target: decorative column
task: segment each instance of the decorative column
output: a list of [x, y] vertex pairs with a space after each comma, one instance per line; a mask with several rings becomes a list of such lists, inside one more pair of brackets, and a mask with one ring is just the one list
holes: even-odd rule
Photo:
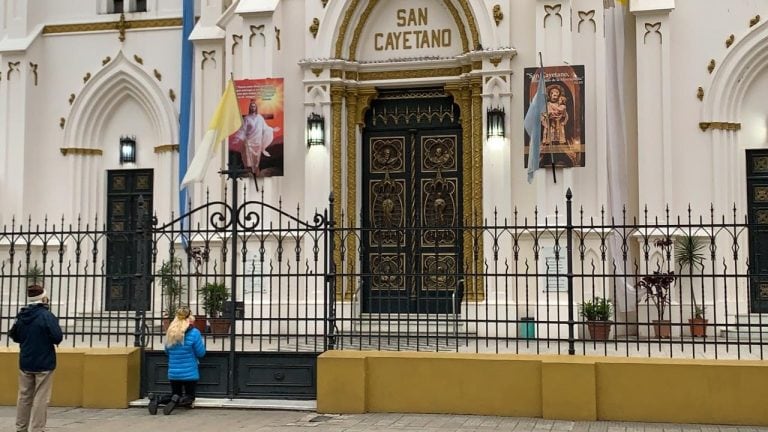
[[671, 114], [671, 93], [670, 89], [671, 75], [669, 12], [675, 8], [674, 0], [632, 0], [630, 7], [631, 13], [635, 15], [636, 23], [637, 74], [638, 156], [639, 203], [641, 211], [647, 204], [649, 218], [663, 217], [665, 207], [671, 200], [672, 169]]
[[24, 216], [27, 210], [24, 205], [25, 177], [25, 154], [26, 146], [27, 105], [31, 99], [30, 95], [32, 80], [28, 68], [28, 62], [23, 51], [6, 52], [1, 52], [4, 67], [0, 70], [3, 76], [0, 85], [0, 98], [4, 103], [0, 110], [0, 169], [0, 196], [2, 196], [3, 209], [0, 213], [5, 220], [1, 222], [8, 222], [13, 215], [17, 216], [17, 221]]
[[[572, 33], [572, 0], [538, 0], [536, 7], [536, 50], [534, 64], [539, 65], [539, 57], [537, 53], [541, 53], [544, 66], [555, 66], [569, 64], [573, 64]], [[552, 182], [552, 172], [551, 168], [536, 170], [534, 182], [536, 193], [536, 202], [541, 218], [538, 223], [543, 224], [543, 218], [547, 216], [549, 225], [554, 224], [555, 208], [562, 212], [565, 200], [565, 194], [568, 188], [573, 186], [573, 169], [567, 169], [557, 168], [557, 183]], [[564, 223], [564, 216], [558, 219], [558, 223]]]
[[[263, 78], [276, 76], [274, 68], [274, 61], [276, 50], [276, 26], [274, 21], [278, 0], [241, 0], [234, 12], [241, 16], [243, 32], [240, 65], [242, 76], [237, 78]], [[269, 177], [257, 181], [263, 190], [263, 200], [277, 206], [282, 194], [282, 177]], [[262, 194], [255, 194], [255, 188], [249, 191], [249, 199], [262, 200]], [[269, 224], [270, 214], [263, 223]]]

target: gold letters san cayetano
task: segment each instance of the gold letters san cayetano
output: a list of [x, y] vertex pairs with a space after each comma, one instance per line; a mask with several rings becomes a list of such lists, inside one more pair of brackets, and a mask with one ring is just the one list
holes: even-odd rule
[[[451, 29], [427, 29], [418, 29], [374, 34], [374, 50], [379, 51], [451, 47], [452, 39]], [[417, 9], [398, 9], [396, 12], [396, 23], [397, 27], [411, 27], [428, 26], [428, 8], [419, 8]]]

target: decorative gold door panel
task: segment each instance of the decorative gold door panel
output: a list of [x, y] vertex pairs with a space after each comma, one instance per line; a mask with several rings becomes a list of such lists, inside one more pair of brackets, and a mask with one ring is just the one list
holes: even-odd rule
[[462, 223], [461, 138], [458, 109], [451, 98], [438, 89], [415, 91], [381, 91], [368, 112], [363, 137], [363, 191], [362, 216], [363, 310], [367, 312], [419, 313], [449, 313], [454, 311], [453, 295], [460, 278], [462, 257], [461, 230]]

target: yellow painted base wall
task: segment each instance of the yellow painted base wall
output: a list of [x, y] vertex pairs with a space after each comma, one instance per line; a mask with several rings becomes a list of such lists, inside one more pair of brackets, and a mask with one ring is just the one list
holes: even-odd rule
[[764, 405], [768, 398], [768, 361], [727, 361], [652, 359], [630, 359], [605, 357], [504, 355], [437, 353], [330, 351], [321, 355], [318, 361], [318, 412], [329, 413], [397, 412], [402, 413], [442, 413], [540, 417], [549, 419], [672, 422], [754, 425], [768, 425], [768, 410]]
[[[140, 370], [140, 349], [128, 348], [77, 349], [67, 348], [57, 349], [57, 367], [54, 373], [54, 378], [51, 405], [96, 408], [127, 408], [129, 402], [139, 398]], [[0, 348], [0, 405], [16, 405], [18, 386], [18, 348]]]

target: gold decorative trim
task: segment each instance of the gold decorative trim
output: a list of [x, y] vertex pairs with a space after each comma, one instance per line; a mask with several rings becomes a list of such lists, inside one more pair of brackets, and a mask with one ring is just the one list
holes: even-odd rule
[[495, 4], [492, 9], [493, 17], [496, 24], [498, 26], [503, 19], [504, 15], [499, 4]]
[[[57, 25], [46, 25], [43, 29], [43, 34], [57, 34], [83, 32], [93, 32], [100, 31], [119, 30], [120, 21], [111, 21], [113, 22], [91, 23], [61, 24]], [[132, 29], [160, 28], [171, 27], [182, 27], [182, 18], [170, 18], [168, 19], [134, 20], [130, 21], [125, 21], [126, 29]]]
[[106, 56], [102, 61], [102, 66], [104, 66], [108, 64], [111, 60], [111, 58], [110, 56]]
[[162, 76], [160, 72], [156, 69], [154, 69], [153, 72], [155, 77], [158, 81], [162, 81]]
[[68, 100], [70, 106], [71, 105], [72, 105], [76, 97], [77, 96], [73, 93], [71, 93]]
[[[332, 169], [332, 184], [334, 201], [332, 211], [334, 221], [338, 225], [344, 223], [341, 219], [342, 198], [341, 194], [342, 186], [341, 151], [342, 129], [342, 105], [344, 93], [344, 86], [333, 83], [330, 88], [332, 124], [332, 132], [331, 155], [333, 160]], [[336, 246], [333, 251], [333, 261], [337, 266], [341, 266], [341, 233], [337, 231], [334, 241]], [[336, 299], [340, 301], [343, 297], [342, 290], [343, 286], [341, 278], [337, 278], [337, 284]]]
[[[483, 138], [482, 111], [482, 83], [480, 77], [474, 76], [471, 80], [472, 104], [472, 138], [471, 142], [472, 166], [472, 203], [471, 224], [475, 227], [481, 226], [483, 218], [482, 195], [482, 155]], [[469, 287], [468, 300], [480, 301], [484, 300], [483, 279], [478, 277]], [[483, 273], [483, 253], [477, 253], [473, 250], [474, 261], [473, 274], [478, 275]], [[477, 251], [483, 251], [483, 234], [474, 232]]]
[[735, 35], [733, 34], [732, 34], [726, 39], [725, 44], [726, 48], [730, 48], [733, 43], [734, 43], [735, 39]]
[[176, 95], [173, 89], [169, 89], [169, 97], [172, 102], [175, 102], [176, 98]]
[[352, 1], [343, 18], [340, 26], [339, 33], [337, 40], [336, 39], [335, 56], [337, 58], [342, 58], [342, 53], [344, 41], [346, 34], [351, 18], [355, 11], [360, 0], [352, 0]]
[[310, 68], [311, 72], [317, 77], [319, 77], [321, 73], [322, 73], [324, 69], [322, 68]]
[[454, 4], [449, 0], [444, 0], [445, 5], [451, 14], [453, 18], [459, 29], [460, 37], [462, 45], [463, 52], [469, 52], [469, 42], [467, 38], [466, 30], [462, 20], [459, 12], [456, 8]]
[[711, 59], [707, 67], [708, 72], [711, 74], [715, 68], [716, 64], [715, 60], [713, 59]]
[[349, 50], [349, 59], [353, 61], [357, 59], [357, 49], [359, 41], [359, 38], [363, 28], [367, 22], [371, 12], [372, 12], [373, 8], [377, 5], [379, 0], [369, 0], [363, 12], [358, 20], [357, 25], [354, 30]]
[[59, 120], [59, 127], [62, 129], [64, 129], [66, 123], [66, 119], [63, 117], [62, 116]]
[[83, 80], [83, 82], [84, 84], [88, 82], [88, 81], [91, 77], [92, 76], [90, 72], [88, 72], [84, 75]]
[[312, 23], [309, 27], [309, 31], [312, 35], [314, 39], [315, 37], [316, 39], [320, 24], [320, 20], [317, 17], [313, 18]]
[[154, 147], [154, 153], [158, 154], [168, 152], [178, 152], [179, 150], [179, 144], [164, 144], [166, 145], [161, 145]]
[[143, 65], [144, 63], [143, 58], [138, 55], [134, 54], [133, 59], [139, 64]]
[[703, 87], [698, 87], [696, 95], [699, 100], [702, 101], [704, 97], [704, 91]]
[[700, 122], [699, 125], [700, 129], [704, 132], [708, 130], [716, 130], [737, 131], [741, 129], [741, 123], [731, 122]]
[[750, 18], [749, 26], [750, 28], [758, 24], [761, 18], [759, 14], [757, 15], [751, 19]]
[[439, 68], [427, 69], [382, 71], [374, 72], [360, 72], [357, 78], [361, 81], [395, 79], [408, 79], [433, 77], [452, 76], [460, 75], [466, 71], [461, 67], [454, 67], [450, 68]]
[[103, 150], [94, 148], [88, 148], [66, 147], [61, 147], [60, 152], [65, 156], [72, 155], [95, 156], [100, 156], [103, 154]]
[[118, 37], [121, 42], [124, 42], [126, 37], [126, 31], [128, 26], [125, 17], [124, 13], [121, 13], [120, 18], [118, 22], [117, 27], [119, 33], [119, 37]]
[[330, 77], [333, 78], [342, 78], [342, 71], [340, 70], [332, 69], [330, 73]]
[[494, 67], [498, 67], [499, 63], [501, 62], [502, 58], [503, 57], [500, 56], [496, 57], [491, 57], [489, 60], [489, 61]]
[[[347, 140], [346, 151], [346, 160], [347, 164], [346, 169], [347, 201], [346, 209], [347, 221], [345, 228], [355, 229], [357, 220], [357, 183], [356, 179], [357, 153], [357, 130], [358, 126], [356, 122], [358, 95], [357, 88], [347, 88], [345, 94], [346, 112], [347, 116], [346, 123]], [[345, 273], [356, 274], [357, 252], [356, 235], [349, 235], [347, 238], [347, 263]], [[356, 286], [356, 282], [351, 275], [348, 280], [348, 287], [352, 287]], [[353, 290], [347, 290], [345, 299], [350, 300], [354, 292]]]

